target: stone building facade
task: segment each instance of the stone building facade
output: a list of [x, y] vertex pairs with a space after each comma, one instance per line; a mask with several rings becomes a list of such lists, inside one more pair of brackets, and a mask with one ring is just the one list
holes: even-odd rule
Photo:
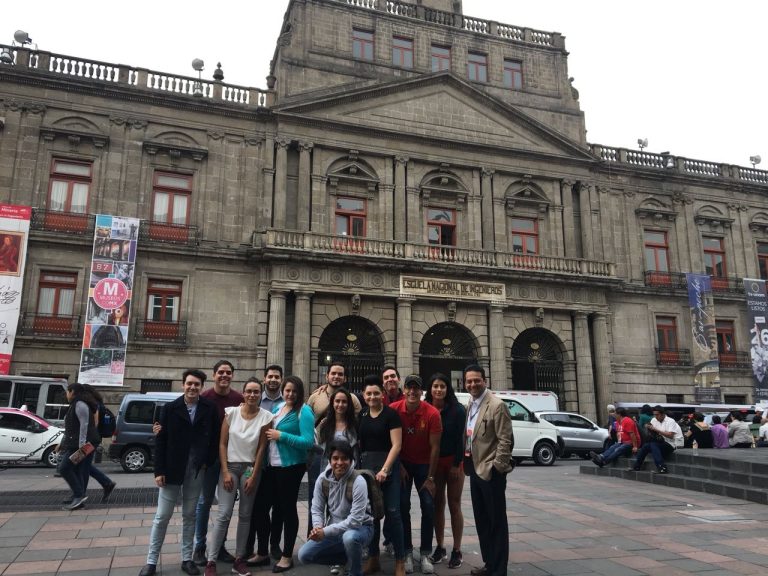
[[0, 201], [34, 206], [22, 317], [12, 363], [13, 373], [76, 377], [96, 213], [141, 218], [124, 389], [107, 391], [114, 402], [124, 390], [169, 389], [185, 367], [211, 367], [221, 356], [233, 359], [239, 380], [276, 362], [315, 386], [331, 360], [344, 359], [354, 387], [366, 373], [392, 362], [404, 373], [458, 372], [471, 360], [486, 366], [493, 388], [556, 390], [564, 407], [594, 416], [610, 401], [693, 401], [690, 331], [683, 272], [712, 273], [720, 338], [723, 399], [751, 401], [748, 328], [740, 277], [760, 277], [768, 244], [768, 173], [759, 170], [588, 144], [577, 92], [569, 81], [563, 36], [465, 16], [460, 1], [290, 0], [265, 89], [242, 87], [14, 46], [0, 46]]

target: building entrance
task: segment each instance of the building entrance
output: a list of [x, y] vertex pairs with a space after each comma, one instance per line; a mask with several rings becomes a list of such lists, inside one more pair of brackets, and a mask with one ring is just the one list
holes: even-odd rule
[[474, 336], [467, 328], [460, 324], [453, 322], [443, 322], [435, 325], [426, 332], [421, 341], [419, 352], [419, 374], [426, 385], [430, 376], [438, 371], [450, 377], [455, 391], [463, 391], [462, 372], [467, 365], [477, 362], [477, 349]]
[[519, 390], [527, 390], [548, 391], [556, 393], [560, 398], [564, 392], [562, 353], [556, 338], [547, 330], [540, 328], [532, 328], [522, 332], [516, 339], [511, 349], [512, 361], [512, 378], [513, 388]]
[[330, 323], [322, 333], [319, 344], [318, 369], [318, 383], [324, 383], [328, 365], [335, 361], [340, 362], [345, 366], [346, 380], [346, 387], [351, 391], [362, 391], [363, 378], [367, 375], [373, 373], [380, 374], [384, 363], [383, 347], [381, 338], [378, 328], [368, 320], [357, 316], [345, 316]]

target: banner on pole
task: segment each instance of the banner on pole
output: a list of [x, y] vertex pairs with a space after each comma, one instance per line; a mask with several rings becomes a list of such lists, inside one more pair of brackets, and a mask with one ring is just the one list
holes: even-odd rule
[[128, 329], [131, 306], [139, 220], [131, 218], [97, 215], [96, 219], [87, 306], [87, 314], [84, 332], [78, 382], [106, 386], [122, 386], [124, 377], [126, 349], [128, 340]]
[[22, 290], [27, 251], [29, 228], [32, 211], [31, 207], [5, 204], [0, 204], [0, 375], [9, 375], [10, 368], [20, 312]]
[[710, 276], [701, 274], [687, 273], [686, 278], [691, 321], [693, 347], [691, 353], [695, 373], [694, 378], [694, 389], [696, 402], [716, 403], [721, 401], [719, 362], [714, 302]]
[[754, 387], [753, 402], [758, 402], [762, 400], [768, 400], [768, 329], [766, 325], [766, 310], [768, 303], [766, 292], [766, 281], [758, 279], [748, 279], [744, 278], [744, 285], [746, 300], [747, 315], [751, 345], [750, 352]]

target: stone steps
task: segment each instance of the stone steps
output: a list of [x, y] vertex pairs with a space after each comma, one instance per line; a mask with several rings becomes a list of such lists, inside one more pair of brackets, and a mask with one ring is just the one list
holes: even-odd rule
[[723, 457], [721, 451], [700, 450], [698, 455], [693, 455], [691, 450], [679, 449], [666, 462], [668, 474], [658, 474], [649, 456], [642, 471], [629, 470], [630, 459], [622, 458], [602, 468], [591, 463], [580, 466], [580, 473], [601, 476], [608, 476], [735, 498], [768, 505], [768, 451], [757, 453], [752, 449], [743, 455], [746, 459], [740, 459], [736, 450], [729, 451], [728, 457]]

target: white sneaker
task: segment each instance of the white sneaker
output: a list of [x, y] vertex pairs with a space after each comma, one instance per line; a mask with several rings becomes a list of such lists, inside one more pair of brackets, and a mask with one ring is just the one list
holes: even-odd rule
[[434, 568], [428, 557], [425, 554], [421, 559], [421, 570], [422, 574], [431, 574], [434, 572]]
[[339, 565], [332, 565], [330, 569], [330, 574], [334, 575], [332, 576], [337, 576], [339, 575], [341, 570]]
[[406, 574], [412, 574], [413, 572], [413, 562], [411, 556], [406, 556], [405, 561], [405, 570]]

